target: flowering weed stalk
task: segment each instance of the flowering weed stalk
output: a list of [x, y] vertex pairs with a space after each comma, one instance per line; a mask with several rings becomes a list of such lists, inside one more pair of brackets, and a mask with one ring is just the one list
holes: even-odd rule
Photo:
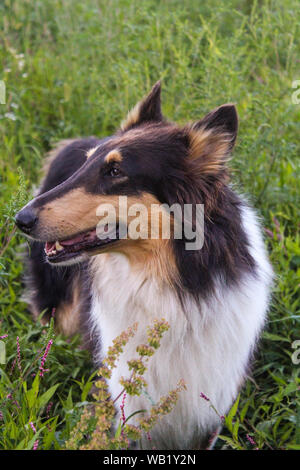
[[[165, 320], [155, 320], [153, 325], [147, 329], [147, 344], [139, 345], [137, 349], [138, 357], [128, 361], [129, 370], [133, 372], [129, 378], [121, 378], [120, 383], [124, 388], [116, 398], [110, 396], [105, 378], [110, 378], [117, 361], [131, 337], [133, 337], [137, 329], [137, 323], [128, 329], [114, 340], [98, 373], [99, 379], [96, 383], [97, 392], [93, 395], [96, 402], [92, 405], [86, 406], [79, 421], [72, 432], [71, 437], [65, 447], [69, 449], [104, 449], [128, 449], [131, 441], [139, 441], [144, 435], [151, 440], [149, 432], [161, 417], [171, 412], [177, 402], [180, 392], [186, 388], [183, 380], [179, 383], [175, 390], [171, 390], [167, 396], [161, 398], [158, 404], [153, 405], [148, 414], [138, 421], [138, 426], [130, 423], [131, 417], [125, 418], [125, 401], [127, 396], [141, 395], [142, 390], [147, 388], [147, 384], [143, 376], [147, 368], [148, 362], [160, 345], [160, 341], [163, 335], [170, 327]], [[121, 415], [119, 423], [115, 423], [115, 404], [122, 395], [122, 401], [120, 405]], [[136, 413], [140, 413], [146, 410], [140, 410]]]
[[40, 371], [40, 376], [43, 377], [45, 372], [49, 370], [44, 369], [44, 365], [46, 361], [48, 355], [51, 347], [53, 343], [53, 341], [54, 340], [50, 339], [46, 347], [46, 349], [43, 356], [41, 360]]
[[0, 448], [7, 449], [36, 449], [42, 445], [44, 449], [58, 447], [54, 432], [58, 422], [58, 416], [50, 416], [50, 401], [60, 384], [58, 383], [49, 385], [45, 376], [42, 385], [41, 380], [46, 370], [45, 363], [49, 358], [49, 352], [53, 342], [53, 332], [50, 327], [40, 326], [36, 325], [34, 332], [40, 334], [30, 345], [27, 338], [20, 335], [15, 338], [11, 335], [0, 335], [6, 339], [6, 347], [8, 362], [1, 367], [0, 374]]

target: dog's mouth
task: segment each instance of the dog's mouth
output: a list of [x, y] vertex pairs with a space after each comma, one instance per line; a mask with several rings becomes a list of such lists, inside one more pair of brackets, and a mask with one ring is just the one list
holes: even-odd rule
[[119, 230], [117, 228], [113, 237], [102, 235], [101, 238], [97, 235], [96, 228], [67, 239], [47, 242], [46, 241], [44, 250], [48, 261], [52, 263], [56, 263], [69, 260], [78, 256], [83, 253], [90, 253], [98, 249], [105, 248], [109, 244], [119, 241], [118, 234], [119, 236]]

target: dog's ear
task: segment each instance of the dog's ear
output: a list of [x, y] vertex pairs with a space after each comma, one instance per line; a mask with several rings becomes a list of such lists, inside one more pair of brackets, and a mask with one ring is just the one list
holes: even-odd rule
[[163, 120], [161, 109], [161, 101], [160, 97], [161, 93], [161, 83], [159, 80], [153, 87], [149, 94], [140, 101], [136, 105], [128, 114], [126, 119], [122, 122], [121, 127], [121, 131], [126, 131], [143, 123], [150, 122], [159, 122]]
[[238, 117], [236, 107], [232, 104], [225, 104], [213, 110], [202, 119], [186, 127], [189, 143], [188, 156], [189, 160], [195, 162], [193, 166], [197, 169], [197, 173], [205, 175], [217, 175], [223, 169], [236, 140], [238, 128]]

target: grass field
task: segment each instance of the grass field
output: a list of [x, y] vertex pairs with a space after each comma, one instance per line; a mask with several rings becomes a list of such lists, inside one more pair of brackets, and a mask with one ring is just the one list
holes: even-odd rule
[[[292, 359], [294, 341], [300, 340], [299, 283], [300, 259], [299, 232], [299, 192], [300, 104], [292, 103], [293, 81], [300, 80], [300, 10], [298, 0], [274, 1], [217, 1], [93, 0], [6, 0], [0, 3], [0, 79], [6, 83], [6, 104], [0, 104], [0, 214], [1, 220], [0, 245], [0, 335], [6, 346], [6, 364], [1, 365], [0, 392], [0, 449], [20, 448], [62, 449], [89, 398], [93, 369], [88, 353], [80, 348], [79, 338], [66, 339], [32, 321], [21, 298], [23, 265], [20, 257], [25, 239], [14, 231], [13, 217], [17, 209], [30, 199], [46, 152], [59, 139], [87, 135], [105, 136], [114, 132], [127, 111], [160, 77], [163, 82], [163, 111], [168, 118], [181, 123], [199, 118], [216, 106], [228, 102], [236, 102], [240, 117], [239, 138], [231, 161], [232, 177], [239, 190], [247, 194], [262, 216], [266, 234], [266, 242], [277, 277], [268, 324], [254, 362], [253, 371], [229, 417], [216, 446], [238, 449], [300, 449], [300, 367]], [[49, 371], [34, 382], [40, 359], [51, 337], [54, 341], [45, 363]]]

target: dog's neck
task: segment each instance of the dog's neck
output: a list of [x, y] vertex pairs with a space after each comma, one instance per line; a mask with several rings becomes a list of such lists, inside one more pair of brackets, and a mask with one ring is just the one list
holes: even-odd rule
[[110, 264], [116, 262], [128, 267], [127, 268], [132, 273], [136, 273], [138, 277], [151, 281], [161, 286], [167, 285], [176, 289], [178, 289], [180, 282], [179, 275], [174, 255], [171, 244], [173, 240], [143, 240], [138, 243], [129, 241], [126, 247], [120, 251], [117, 250], [112, 252], [95, 256], [91, 262], [91, 268], [94, 275], [99, 271], [102, 271], [104, 264], [107, 270]]
[[[96, 327], [95, 323], [99, 323], [98, 327], [106, 331], [106, 336], [103, 340], [108, 344], [118, 335], [136, 322], [146, 327], [152, 324], [155, 318], [166, 318], [181, 309], [180, 302], [174, 286], [167, 279], [163, 279], [163, 273], [157, 276], [156, 271], [150, 270], [149, 261], [144, 266], [140, 263], [134, 263], [126, 255], [119, 253], [96, 255], [91, 261], [90, 267], [93, 281], [92, 289], [93, 307], [92, 321]], [[110, 338], [107, 337], [108, 330]]]

